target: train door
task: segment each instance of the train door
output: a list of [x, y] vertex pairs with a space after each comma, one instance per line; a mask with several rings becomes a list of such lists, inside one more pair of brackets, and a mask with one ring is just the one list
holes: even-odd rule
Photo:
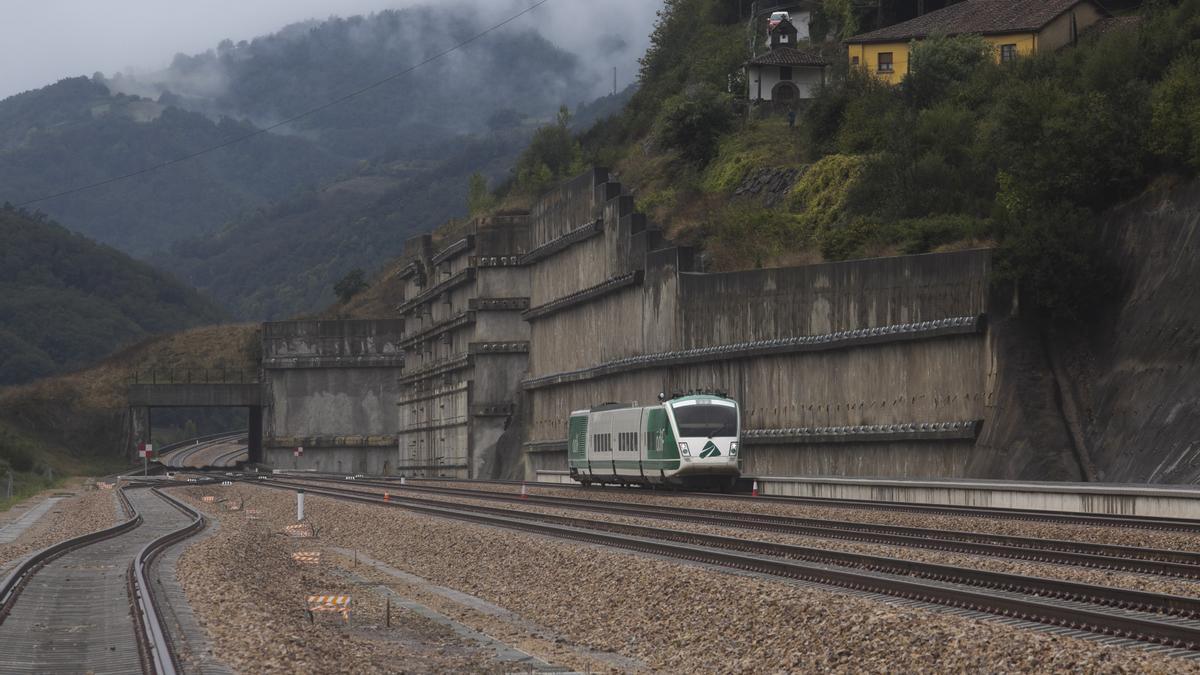
[[587, 456], [592, 472], [599, 477], [615, 477], [615, 468], [611, 435], [612, 421], [609, 413], [605, 412], [591, 413], [588, 426], [587, 449]]

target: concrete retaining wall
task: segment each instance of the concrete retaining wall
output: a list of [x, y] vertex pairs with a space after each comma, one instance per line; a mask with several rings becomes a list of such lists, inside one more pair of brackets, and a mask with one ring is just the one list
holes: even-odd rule
[[[329, 469], [339, 463], [351, 472], [394, 470], [396, 463], [397, 405], [402, 391], [397, 381], [403, 367], [403, 322], [394, 320], [295, 321], [264, 324], [263, 336], [263, 429], [266, 461], [276, 467]], [[297, 446], [305, 448], [302, 458], [292, 456]]]
[[[989, 304], [990, 252], [972, 251], [715, 274], [693, 272], [690, 250], [662, 246], [661, 235], [631, 211], [631, 197], [610, 183], [602, 186], [610, 198], [602, 204], [582, 188], [592, 175], [581, 177], [533, 210], [542, 214], [543, 243], [587, 224], [589, 203], [599, 230], [531, 263], [531, 308], [525, 315], [531, 326], [530, 372], [524, 383], [528, 405], [526, 471], [565, 468], [565, 452], [555, 448], [565, 438], [568, 413], [609, 401], [651, 403], [660, 394], [699, 389], [723, 389], [742, 403], [744, 429], [947, 423], [985, 419], [993, 379], [988, 374], [992, 355], [985, 324], [953, 334], [891, 332], [891, 328], [985, 315]], [[883, 431], [864, 442], [820, 444], [791, 436], [772, 443], [769, 434], [743, 451], [744, 470], [778, 474], [969, 476], [995, 468], [977, 457], [973, 439], [912, 438]], [[806, 336], [833, 336], [835, 346], [822, 350], [753, 349]], [[741, 344], [735, 351], [672, 361], [671, 353]], [[881, 334], [867, 341], [845, 340], [865, 328]], [[651, 356], [671, 366], [638, 365]], [[555, 214], [569, 214], [570, 222], [554, 222]], [[565, 204], [572, 196], [581, 202], [573, 208]]]

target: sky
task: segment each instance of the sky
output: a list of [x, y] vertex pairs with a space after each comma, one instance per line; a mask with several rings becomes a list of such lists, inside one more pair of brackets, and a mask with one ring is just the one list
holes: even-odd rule
[[[488, 17], [514, 14], [535, 0], [7, 0], [3, 0], [3, 19], [0, 23], [0, 98], [47, 85], [65, 77], [128, 71], [152, 71], [165, 67], [176, 53], [202, 53], [227, 37], [236, 42], [274, 31], [290, 23], [333, 15], [346, 16], [421, 4], [465, 4], [465, 11], [475, 11]], [[660, 0], [550, 0], [521, 20], [524, 24], [537, 26], [558, 46], [581, 53], [607, 71], [616, 66], [621, 87], [629, 83], [635, 74], [636, 59], [645, 50]], [[623, 35], [625, 45], [618, 48], [613, 41], [581, 40], [581, 26], [594, 35]]]

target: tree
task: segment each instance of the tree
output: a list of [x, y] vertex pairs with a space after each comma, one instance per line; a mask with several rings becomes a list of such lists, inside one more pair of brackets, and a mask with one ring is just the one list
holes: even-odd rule
[[1154, 88], [1151, 104], [1152, 109], [1151, 132], [1149, 136], [1151, 149], [1179, 166], [1186, 166], [1192, 171], [1200, 171], [1200, 71], [1200, 56], [1193, 54], [1185, 54], [1176, 59], [1168, 70], [1164, 79]]
[[968, 35], [955, 37], [935, 36], [916, 42], [912, 48], [909, 74], [905, 76], [902, 86], [910, 100], [918, 107], [927, 107], [942, 98], [957, 84], [968, 81], [978, 70], [991, 62], [993, 58], [994, 48], [979, 36]]
[[683, 93], [667, 99], [664, 103], [656, 128], [659, 141], [664, 147], [677, 150], [684, 159], [701, 166], [706, 165], [716, 154], [719, 137], [731, 129], [733, 118], [729, 97], [710, 85], [702, 84], [688, 87]]
[[468, 211], [471, 216], [476, 216], [485, 213], [494, 207], [495, 203], [495, 199], [489, 190], [487, 180], [481, 173], [475, 172], [469, 177], [468, 200]]
[[528, 147], [521, 155], [517, 162], [514, 172], [518, 188], [527, 193], [537, 195], [549, 189], [556, 181], [583, 170], [581, 147], [568, 130], [569, 114], [563, 115], [564, 106], [556, 123], [541, 127], [534, 134]]
[[362, 269], [354, 269], [335, 284], [333, 289], [339, 300], [342, 304], [346, 303], [356, 295], [366, 289], [368, 285], [364, 278], [364, 273]]

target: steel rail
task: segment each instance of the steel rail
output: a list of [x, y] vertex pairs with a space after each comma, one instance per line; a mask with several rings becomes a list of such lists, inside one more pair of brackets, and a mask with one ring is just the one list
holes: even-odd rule
[[[700, 496], [733, 501], [777, 502], [839, 508], [909, 512], [968, 517], [997, 518], [1031, 522], [1043, 522], [1200, 533], [1200, 520], [1168, 518], [1149, 516], [1129, 516], [1086, 514], [1030, 509], [924, 504], [909, 502], [793, 496], [729, 494], [706, 492], [673, 491], [664, 489], [653, 493], [665, 496], [688, 497]], [[505, 485], [527, 485], [531, 487], [582, 490], [582, 486], [569, 483], [556, 483], [435, 477], [409, 477], [407, 482], [456, 482]]]
[[200, 512], [167, 495], [157, 488], [151, 488], [152, 493], [192, 519], [188, 525], [168, 533], [148, 543], [140, 550], [131, 563], [129, 569], [130, 597], [136, 599], [135, 621], [139, 628], [137, 634], [146, 672], [159, 675], [175, 675], [179, 667], [179, 660], [166, 624], [160, 612], [153, 585], [148, 581], [148, 573], [155, 559], [173, 544], [196, 534], [204, 529], [207, 522]]
[[73, 550], [120, 535], [139, 526], [143, 520], [142, 516], [135, 511], [122, 490], [118, 494], [123, 509], [128, 517], [126, 521], [105, 529], [64, 540], [32, 554], [9, 574], [0, 584], [0, 625], [5, 620], [18, 598], [20, 591], [40, 568], [57, 558]]
[[159, 454], [160, 461], [173, 454], [194, 446], [197, 441], [204, 443], [215, 440], [222, 440], [230, 437], [234, 437], [248, 433], [246, 429], [237, 431], [216, 433], [184, 440], [169, 444], [160, 449]]
[[[131, 562], [126, 572], [126, 585], [143, 671], [149, 675], [176, 675], [177, 661], [164, 628], [152, 587], [147, 578], [148, 565], [168, 546], [199, 531], [205, 525], [201, 514], [152, 488], [154, 494], [181, 511], [196, 518], [188, 525], [160, 537], [144, 546]], [[62, 541], [31, 555], [0, 584], [0, 625], [19, 601], [20, 591], [43, 566], [67, 553], [130, 532], [145, 522], [142, 514], [136, 511], [122, 488], [117, 493], [128, 519], [115, 526]]]
[[[1120, 608], [1136, 597], [1135, 607], [1153, 606], [1168, 613], [1195, 612], [1200, 600], [1159, 594], [911, 562], [857, 554], [806, 549], [821, 558], [858, 561], [858, 568], [781, 558], [760, 551], [804, 550], [798, 547], [692, 533], [519, 512], [499, 508], [454, 504], [404, 497], [384, 502], [381, 495], [345, 489], [307, 487], [303, 489], [311, 494], [367, 504], [397, 507], [420, 513], [679, 558], [956, 607], [1034, 622], [1195, 650], [1200, 649], [1200, 622], [1185, 621], [1129, 610], [1097, 607], [1105, 604]], [[923, 569], [934, 575], [926, 578], [881, 575], [882, 568], [913, 572]], [[264, 478], [258, 484], [276, 489], [293, 490], [296, 486]], [[945, 585], [971, 582], [985, 589]], [[738, 547], [733, 551], [714, 548], [722, 543]], [[952, 575], [951, 579], [934, 572], [935, 567]]]
[[186, 466], [185, 462], [197, 453], [228, 442], [238, 440], [245, 436], [246, 432], [227, 433], [222, 435], [205, 439], [193, 439], [202, 441], [192, 445], [186, 445], [173, 451], [169, 456], [164, 456], [159, 459], [167, 467], [176, 469], [195, 468]]
[[217, 468], [228, 468], [233, 465], [229, 464], [231, 459], [243, 453], [248, 453], [248, 447], [241, 447], [229, 452], [219, 455], [212, 460], [211, 465]]
[[[355, 484], [384, 489], [399, 489], [504, 502], [536, 504], [557, 508], [576, 509], [654, 519], [699, 523], [723, 527], [752, 529], [778, 533], [919, 548], [1037, 562], [1194, 579], [1200, 579], [1200, 554], [1185, 551], [970, 532], [730, 511], [718, 513], [702, 509], [541, 495], [520, 496], [512, 493], [406, 484], [402, 489], [394, 483], [355, 479]], [[293, 479], [330, 483], [334, 479], [297, 477]]]
[[[389, 494], [389, 503], [393, 498], [425, 505], [464, 509], [505, 517], [515, 517], [632, 534], [636, 536], [666, 538], [671, 540], [832, 564], [860, 567], [874, 570], [1004, 590], [1017, 590], [1032, 594], [1192, 618], [1200, 617], [1200, 599], [1149, 592], [1114, 588], [1082, 583], [971, 569], [888, 557], [745, 539], [740, 538], [609, 522], [418, 498]], [[380, 494], [342, 488], [343, 492], [382, 499]], [[281, 485], [311, 491], [311, 485], [275, 481]]]

